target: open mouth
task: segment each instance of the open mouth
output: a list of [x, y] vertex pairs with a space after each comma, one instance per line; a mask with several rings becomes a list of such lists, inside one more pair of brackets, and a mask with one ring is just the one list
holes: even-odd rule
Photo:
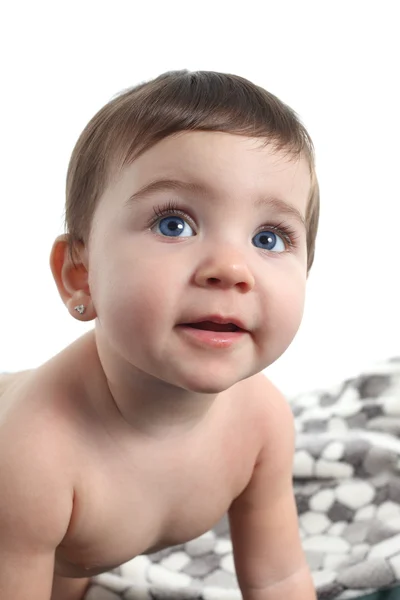
[[210, 321], [204, 321], [196, 323], [188, 323], [184, 325], [191, 328], [198, 329], [207, 331], [224, 332], [233, 332], [244, 331], [240, 328], [232, 323], [221, 324]]

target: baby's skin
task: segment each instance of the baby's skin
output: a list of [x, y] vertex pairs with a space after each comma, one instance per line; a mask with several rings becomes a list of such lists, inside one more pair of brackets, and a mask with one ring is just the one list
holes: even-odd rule
[[74, 600], [82, 597], [90, 577], [124, 563], [139, 554], [148, 553], [193, 539], [209, 529], [229, 510], [238, 567], [245, 582], [256, 571], [264, 582], [273, 581], [277, 570], [281, 579], [304, 567], [298, 536], [296, 513], [291, 486], [291, 461], [293, 449], [293, 426], [291, 414], [284, 399], [263, 375], [256, 375], [237, 384], [218, 397], [201, 420], [192, 425], [158, 428], [133, 432], [110, 400], [97, 356], [93, 333], [88, 333], [39, 369], [0, 378], [1, 464], [2, 490], [9, 481], [12, 504], [7, 524], [2, 523], [2, 537], [7, 536], [10, 542], [2, 552], [3, 560], [12, 559], [16, 568], [15, 599], [24, 597], [18, 593], [18, 579], [28, 580], [30, 589], [38, 590], [31, 598], [50, 598], [51, 576], [54, 570], [53, 600]]
[[228, 511], [238, 581], [244, 600], [314, 600], [315, 593], [300, 542], [292, 481], [295, 424], [285, 398], [261, 372], [284, 352], [296, 334], [302, 318], [307, 270], [305, 216], [310, 185], [309, 168], [304, 158], [293, 159], [251, 138], [215, 132], [187, 132], [162, 140], [111, 179], [96, 209], [88, 245], [81, 244], [73, 262], [69, 257], [66, 235], [56, 239], [51, 255], [51, 269], [61, 297], [72, 317], [95, 322], [95, 327], [37, 369], [0, 377], [0, 597], [9, 600], [81, 600], [92, 577], [140, 555], [191, 540], [213, 527]]

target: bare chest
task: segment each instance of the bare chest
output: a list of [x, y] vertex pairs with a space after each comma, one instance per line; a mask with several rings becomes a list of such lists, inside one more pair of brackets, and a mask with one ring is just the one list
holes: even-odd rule
[[133, 454], [125, 455], [118, 452], [104, 452], [88, 461], [76, 493], [73, 516], [68, 534], [56, 552], [56, 572], [62, 575], [78, 576], [86, 574], [93, 575], [117, 566], [139, 554], [147, 553], [193, 539], [212, 527], [228, 509], [232, 501], [243, 489], [251, 476], [255, 457], [250, 447], [244, 448], [244, 437], [238, 432], [221, 432], [219, 436], [205, 435], [203, 439], [180, 441], [175, 444], [154, 446], [151, 450], [138, 446]]

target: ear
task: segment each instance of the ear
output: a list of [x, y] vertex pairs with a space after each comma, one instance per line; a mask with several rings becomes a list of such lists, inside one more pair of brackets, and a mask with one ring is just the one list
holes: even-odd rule
[[75, 244], [75, 261], [70, 258], [68, 239], [68, 235], [64, 234], [57, 237], [52, 248], [50, 258], [50, 265], [52, 273], [60, 295], [64, 303], [73, 317], [82, 321], [89, 321], [97, 317], [91, 296], [88, 280], [88, 265], [87, 250], [83, 243]]

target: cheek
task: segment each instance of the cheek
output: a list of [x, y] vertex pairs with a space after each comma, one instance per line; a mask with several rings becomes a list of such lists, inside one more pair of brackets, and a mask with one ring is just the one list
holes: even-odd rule
[[[137, 331], [144, 329], [150, 325], [164, 313], [170, 313], [176, 305], [177, 296], [180, 284], [176, 275], [176, 270], [168, 270], [168, 266], [157, 261], [145, 260], [141, 258], [126, 259], [122, 260], [110, 255], [103, 257], [91, 270], [90, 287], [99, 320], [113, 327], [123, 327], [131, 333], [133, 328]], [[137, 256], [137, 252], [128, 254]]]
[[273, 287], [266, 296], [266, 303], [265, 310], [268, 317], [268, 328], [270, 332], [274, 332], [277, 338], [281, 339], [284, 344], [289, 344], [296, 334], [301, 323], [304, 309], [306, 282], [305, 274], [301, 270], [289, 274], [279, 273], [274, 279]]
[[293, 290], [293, 294], [289, 292], [292, 290], [288, 290], [287, 296], [283, 299], [278, 308], [280, 314], [280, 318], [283, 323], [283, 327], [289, 334], [294, 336], [297, 332], [302, 320], [304, 308], [304, 290], [299, 290], [298, 288]]

